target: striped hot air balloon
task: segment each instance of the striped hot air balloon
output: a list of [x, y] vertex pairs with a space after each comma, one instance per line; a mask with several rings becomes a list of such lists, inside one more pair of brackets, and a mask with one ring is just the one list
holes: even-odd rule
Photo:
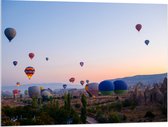
[[30, 67], [26, 67], [24, 71], [29, 79], [31, 79], [31, 78], [35, 72], [35, 69], [33, 67], [29, 66]]

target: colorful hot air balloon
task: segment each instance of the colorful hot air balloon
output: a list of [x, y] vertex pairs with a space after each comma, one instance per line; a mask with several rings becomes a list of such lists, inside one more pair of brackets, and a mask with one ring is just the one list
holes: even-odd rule
[[141, 31], [142, 25], [141, 24], [137, 24], [135, 27], [139, 33], [140, 29]]
[[83, 67], [84, 63], [85, 62], [80, 62], [80, 66]]
[[9, 41], [10, 43], [11, 41], [16, 35], [16, 30], [13, 28], [6, 28], [4, 32], [5, 35]]
[[17, 61], [13, 61], [13, 65], [16, 66], [18, 62]]
[[19, 86], [21, 85], [20, 82], [17, 82], [16, 85]]
[[80, 82], [81, 85], [84, 85], [85, 82], [82, 80]]
[[89, 88], [87, 83], [85, 86], [86, 93], [87, 92], [91, 98], [91, 96], [92, 96], [90, 92], [89, 94]]
[[63, 88], [66, 89], [67, 85], [65, 84], [63, 84]]
[[99, 91], [98, 86], [100, 84], [96, 83], [91, 83], [87, 84], [88, 86], [88, 92], [93, 96], [98, 96]]
[[75, 80], [75, 78], [73, 77], [68, 80], [73, 83]]
[[148, 45], [150, 41], [149, 40], [145, 40], [145, 44]]
[[34, 53], [29, 53], [29, 58], [32, 59], [33, 59], [34, 55], [35, 57]]
[[113, 82], [114, 86], [114, 92], [117, 94], [122, 94], [126, 92], [127, 92], [128, 88], [127, 84], [123, 81], [121, 80], [117, 80]]
[[31, 79], [31, 78], [35, 72], [35, 69], [33, 67], [29, 66], [30, 67], [26, 67], [24, 71], [29, 79]]
[[108, 80], [106, 80], [102, 81], [99, 85], [99, 91], [100, 91], [102, 95], [111, 95], [112, 94], [114, 90], [114, 86], [112, 82]]
[[89, 82], [89, 80], [86, 80], [87, 85]]
[[46, 57], [46, 61], [50, 60], [48, 59], [50, 58]]

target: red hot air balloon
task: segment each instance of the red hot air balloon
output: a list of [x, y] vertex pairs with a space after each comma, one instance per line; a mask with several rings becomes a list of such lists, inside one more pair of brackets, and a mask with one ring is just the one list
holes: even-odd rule
[[29, 53], [30, 60], [31, 59], [33, 59], [34, 55], [35, 57], [34, 53]]
[[80, 82], [81, 85], [84, 85], [85, 82], [82, 80]]
[[35, 69], [33, 67], [29, 66], [30, 67], [26, 67], [24, 71], [29, 79], [31, 79], [31, 78], [33, 75], [35, 71]]
[[14, 90], [13, 91], [13, 95], [18, 95], [20, 91], [16, 89]]
[[138, 31], [139, 32], [141, 30], [142, 26], [141, 24], [137, 24], [135, 27]]
[[80, 66], [83, 67], [84, 63], [85, 62], [80, 62]]
[[68, 80], [73, 83], [75, 80], [75, 78], [73, 77]]

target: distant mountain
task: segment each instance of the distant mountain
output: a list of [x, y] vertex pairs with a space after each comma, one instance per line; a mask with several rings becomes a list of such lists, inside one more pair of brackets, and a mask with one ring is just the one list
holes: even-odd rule
[[163, 82], [164, 78], [167, 77], [167, 73], [163, 73], [161, 74], [144, 75], [139, 75], [128, 77], [121, 78], [113, 79], [110, 81], [120, 80], [118, 79], [125, 81], [128, 85], [129, 86], [135, 85], [139, 82], [143, 83], [145, 85], [156, 83]]

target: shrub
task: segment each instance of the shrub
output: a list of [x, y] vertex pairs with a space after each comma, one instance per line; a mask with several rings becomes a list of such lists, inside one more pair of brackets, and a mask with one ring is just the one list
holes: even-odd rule
[[117, 123], [121, 122], [121, 117], [118, 113], [115, 112], [111, 113], [108, 117], [108, 122], [113, 123]]
[[144, 117], [153, 118], [156, 116], [150, 111], [147, 111]]

